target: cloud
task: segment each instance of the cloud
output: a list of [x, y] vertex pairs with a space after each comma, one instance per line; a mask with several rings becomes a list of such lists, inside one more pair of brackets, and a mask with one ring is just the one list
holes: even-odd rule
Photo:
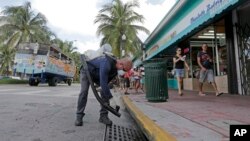
[[[91, 48], [95, 50], [99, 48], [99, 41], [95, 39], [96, 37], [96, 30], [98, 25], [94, 25], [94, 19], [98, 12], [98, 10], [96, 6], [98, 0], [85, 1], [81, 0], [46, 0], [33, 0], [33, 8], [37, 9], [37, 10], [45, 15], [48, 20], [51, 27], [56, 27], [56, 33], [59, 37], [60, 38], [70, 40], [77, 40], [77, 42], [79, 46], [78, 47], [81, 53], [85, 51], [86, 47], [87, 48]], [[81, 39], [80, 38], [80, 37], [86, 37]], [[87, 47], [88, 45], [93, 45], [88, 47]], [[95, 38], [91, 40], [90, 38]]]
[[51, 24], [68, 32], [73, 32], [85, 34], [90, 34], [94, 35], [95, 34], [95, 30], [94, 30], [97, 26], [93, 24], [94, 20], [94, 19], [97, 14], [96, 4], [97, 0], [92, 0], [87, 2], [82, 0], [52, 0], [54, 1], [48, 0], [34, 0], [34, 7], [44, 14], [45, 14]]
[[[91, 0], [87, 1], [81, 0], [32, 0], [32, 7], [36, 9], [40, 12], [44, 14], [47, 18], [49, 22], [49, 25], [54, 32], [58, 35], [58, 37], [64, 40], [72, 41], [77, 40], [76, 44], [80, 52], [82, 53], [88, 49], [93, 49], [95, 50], [99, 48], [100, 38], [96, 37], [96, 32], [98, 25], [94, 24], [94, 20], [98, 12], [102, 5], [111, 1], [112, 0], [102, 0], [104, 1], [96, 0]], [[161, 0], [157, 2], [150, 0], [139, 0], [140, 4], [140, 8], [134, 10], [145, 17], [145, 23], [139, 24], [149, 29], [151, 33], [167, 13], [169, 9], [173, 6], [176, 0], [164, 0], [166, 1]], [[144, 41], [148, 37], [145, 33], [139, 32], [139, 37]], [[123, 0], [123, 2], [127, 2], [132, 0]]]
[[165, 1], [163, 0], [148, 0], [145, 2], [150, 3], [154, 5], [161, 4]]
[[0, 5], [1, 7], [10, 6], [14, 6], [23, 4], [25, 1], [23, 0], [16, 0], [12, 1], [6, 0], [2, 0], [0, 1]]
[[89, 49], [93, 50], [97, 50], [99, 48], [100, 40], [96, 38], [97, 39], [91, 40], [93, 41], [82, 42], [77, 40], [74, 45], [78, 47], [82, 47], [77, 49], [79, 50], [78, 51], [82, 53], [83, 53], [87, 50], [91, 50]]
[[[149, 29], [152, 34], [153, 31], [164, 17], [176, 2], [176, 0], [165, 0], [164, 2], [156, 4], [154, 3], [146, 2], [149, 0], [140, 0], [140, 7], [141, 8], [137, 9], [138, 13], [139, 13], [143, 15], [145, 19], [143, 26]], [[149, 36], [144, 33], [139, 33], [139, 36], [143, 41]]]
[[[151, 31], [153, 31], [155, 28], [163, 18], [176, 2], [176, 0], [161, 0], [157, 2], [156, 2], [152, 0], [139, 0], [140, 4], [140, 8], [135, 9], [136, 12], [143, 15], [145, 19], [145, 23], [143, 25]], [[127, 2], [132, 0], [123, 0], [123, 2]]]
[[[164, 17], [176, 2], [176, 0], [157, 0], [159, 1], [151, 0], [139, 0], [140, 6], [140, 8], [135, 9], [136, 12], [144, 16], [145, 20], [143, 24], [138, 24], [145, 27], [152, 33], [153, 31]], [[142, 32], [139, 32], [139, 35], [138, 35], [142, 41], [145, 41], [148, 36], [148, 35]], [[123, 0], [124, 3], [132, 0]]]

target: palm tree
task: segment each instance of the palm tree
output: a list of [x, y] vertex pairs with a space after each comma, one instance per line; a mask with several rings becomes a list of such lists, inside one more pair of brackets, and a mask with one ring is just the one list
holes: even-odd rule
[[72, 55], [77, 49], [77, 47], [73, 46], [73, 43], [75, 42], [71, 41], [64, 41], [63, 44], [64, 44], [63, 48], [63, 52], [64, 52], [68, 55], [72, 57]]
[[13, 60], [15, 53], [15, 48], [9, 48], [5, 46], [7, 45], [2, 45], [0, 48], [0, 74], [3, 74], [8, 76], [9, 74], [9, 70], [13, 64]]
[[47, 21], [44, 15], [40, 13], [36, 13], [32, 11], [30, 2], [26, 2], [21, 6], [13, 6], [9, 7], [9, 6], [5, 7], [1, 13], [4, 15], [0, 17], [0, 23], [2, 23], [0, 26], [0, 42], [2, 46], [1, 49], [0, 53], [2, 53], [0, 61], [0, 67], [1, 65], [0, 73], [8, 73], [9, 68], [12, 64], [12, 60], [14, 59], [15, 51], [19, 43], [24, 42], [36, 42], [49, 43], [50, 39], [54, 35], [49, 29], [46, 24], [47, 24]]
[[47, 21], [44, 15], [40, 13], [35, 13], [31, 8], [31, 3], [29, 2], [25, 2], [24, 5], [20, 6], [13, 6], [9, 7], [9, 6], [5, 7], [3, 11], [2, 12], [4, 16], [0, 17], [0, 22], [3, 22], [4, 24], [0, 26], [0, 32], [1, 36], [0, 41], [4, 42], [10, 47], [17, 47], [17, 45], [21, 42], [36, 42], [49, 43], [50, 39], [50, 37], [55, 35], [48, 29], [47, 25]]
[[56, 44], [64, 54], [69, 56], [72, 57], [72, 55], [75, 51], [76, 52], [77, 49], [78, 48], [73, 45], [74, 42], [72, 41], [62, 41], [61, 39], [57, 38], [56, 38], [50, 42], [53, 44]]
[[141, 52], [141, 44], [140, 40], [137, 35], [139, 30], [148, 34], [149, 34], [149, 30], [142, 26], [138, 25], [135, 24], [138, 23], [143, 23], [144, 21], [144, 17], [133, 10], [134, 8], [139, 7], [139, 5], [138, 0], [134, 0], [133, 2], [128, 2], [124, 4], [121, 0], [114, 0], [113, 3], [104, 5], [102, 10], [101, 8], [98, 15], [96, 16], [95, 23], [100, 23], [97, 30], [97, 34], [98, 36], [102, 35], [103, 36], [102, 40], [100, 44], [102, 45], [106, 43], [112, 44], [111, 45], [113, 49], [113, 53], [117, 56], [121, 56], [122, 36], [125, 35], [127, 39], [126, 40], [124, 44], [125, 44], [125, 53], [127, 54], [132, 53], [132, 54], [136, 53]]

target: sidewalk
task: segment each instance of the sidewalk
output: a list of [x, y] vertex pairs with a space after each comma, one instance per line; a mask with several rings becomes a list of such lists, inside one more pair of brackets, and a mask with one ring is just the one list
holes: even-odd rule
[[229, 124], [250, 124], [250, 96], [246, 96], [234, 95], [225, 94], [217, 98], [214, 93], [206, 93], [209, 95], [201, 97], [197, 95], [197, 92], [193, 91], [184, 91], [184, 96], [178, 96], [177, 91], [169, 90], [169, 97], [168, 102], [154, 103], [150, 102], [149, 103], [145, 97], [145, 94], [133, 94], [127, 95], [122, 97], [125, 104], [128, 110], [139, 125], [142, 130], [149, 139], [155, 141], [170, 141], [174, 140], [183, 141], [224, 141], [229, 140]]

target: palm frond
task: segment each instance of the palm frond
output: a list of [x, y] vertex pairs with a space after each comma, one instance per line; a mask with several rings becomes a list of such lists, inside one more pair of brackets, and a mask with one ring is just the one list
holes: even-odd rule
[[133, 54], [142, 52], [140, 47], [141, 45], [140, 41], [138, 39], [137, 35], [139, 31], [145, 32], [145, 33], [149, 34], [149, 30], [142, 26], [136, 25], [134, 24], [137, 23], [143, 23], [144, 21], [144, 17], [133, 10], [135, 8], [140, 6], [138, 0], [135, 0], [131, 2], [125, 3], [124, 3], [120, 0], [114, 0], [113, 3], [110, 3], [103, 6], [103, 9], [100, 10], [94, 22], [99, 24], [96, 34], [98, 36], [102, 35], [103, 37], [100, 43], [101, 45], [105, 43], [110, 43], [113, 49], [113, 53], [118, 56], [121, 56], [121, 52], [122, 40], [121, 38], [123, 34], [127, 37], [124, 47], [126, 54], [131, 53]]

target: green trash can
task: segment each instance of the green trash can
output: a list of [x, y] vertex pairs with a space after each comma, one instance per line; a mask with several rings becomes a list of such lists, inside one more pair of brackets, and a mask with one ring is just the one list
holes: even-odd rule
[[166, 59], [152, 59], [143, 62], [145, 70], [145, 80], [146, 96], [147, 100], [153, 102], [165, 102], [168, 98], [168, 91], [167, 76], [167, 72]]

